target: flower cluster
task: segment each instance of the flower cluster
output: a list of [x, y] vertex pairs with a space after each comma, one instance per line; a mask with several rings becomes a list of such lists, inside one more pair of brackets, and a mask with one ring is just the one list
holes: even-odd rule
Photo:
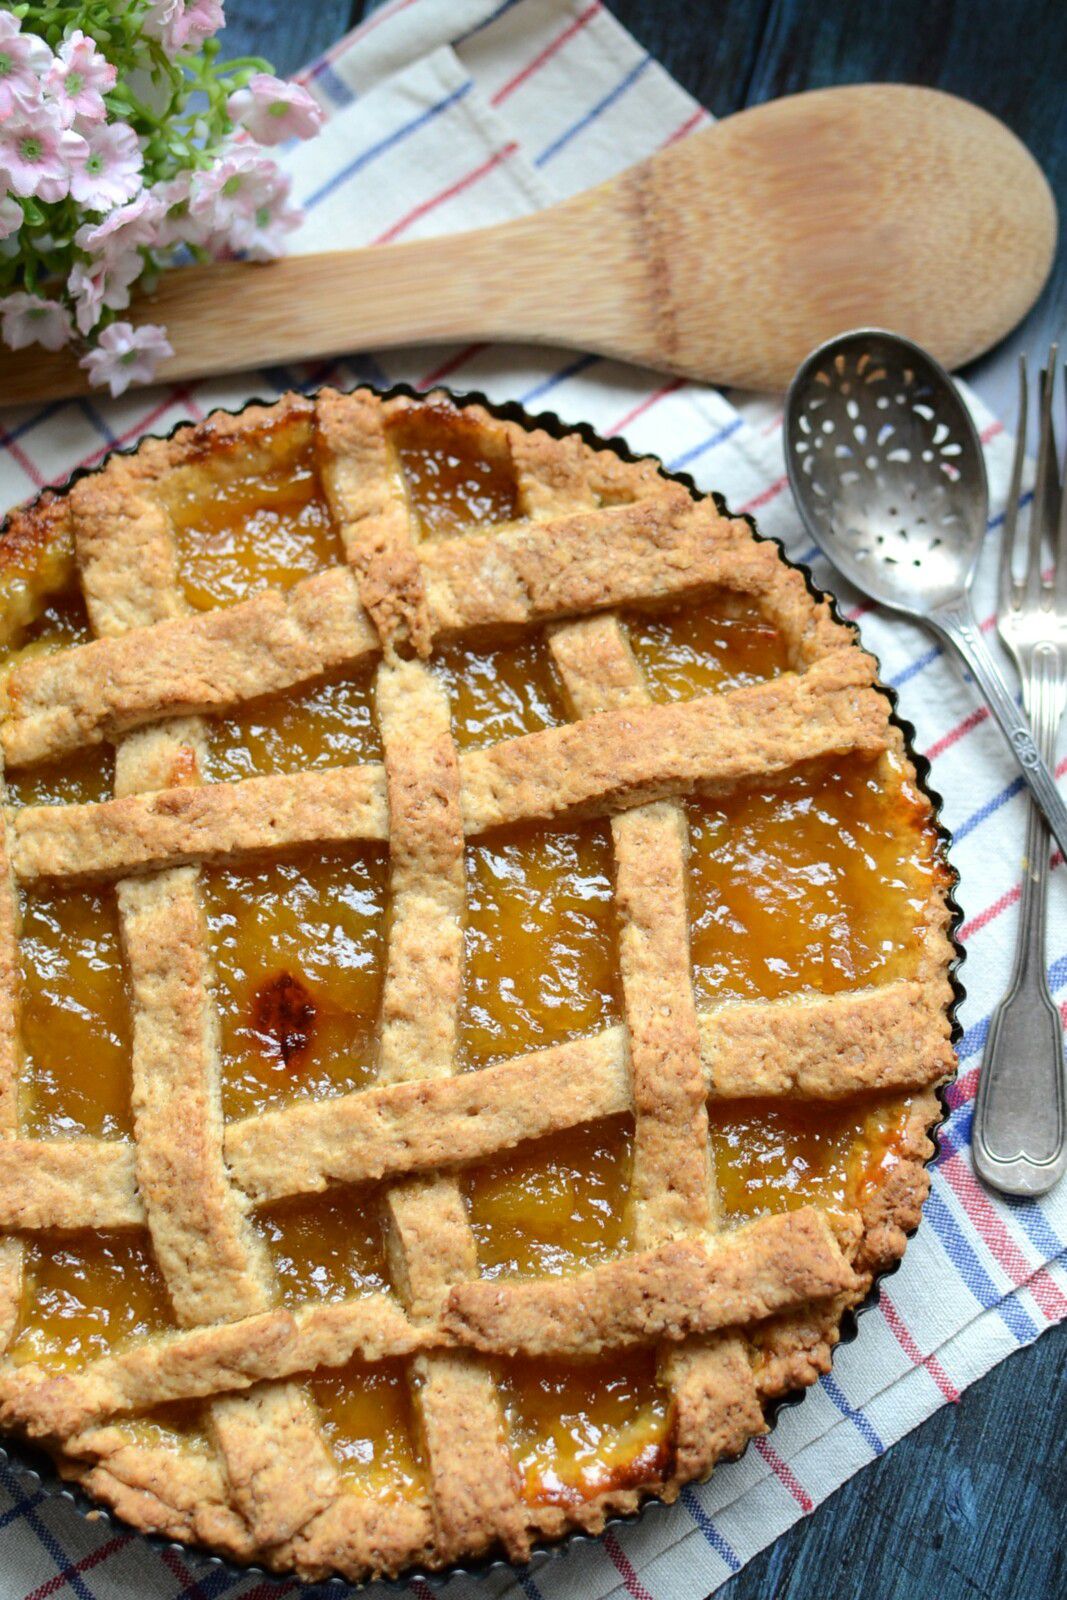
[[222, 0], [101, 0], [70, 3], [19, 3], [0, 11], [0, 335], [13, 350], [37, 343], [52, 351], [74, 344], [93, 383], [107, 384], [116, 396], [132, 382], [149, 382], [160, 359], [172, 353], [163, 327], [120, 320], [136, 283], [180, 259], [243, 256], [262, 261], [278, 254], [301, 215], [288, 201], [289, 181], [263, 147], [316, 134], [323, 118], [318, 104], [301, 88], [273, 77], [259, 59], [220, 64], [215, 34], [223, 22]]

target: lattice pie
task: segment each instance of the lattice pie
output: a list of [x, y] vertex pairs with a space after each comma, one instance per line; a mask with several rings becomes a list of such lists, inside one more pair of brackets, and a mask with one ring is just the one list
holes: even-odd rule
[[0, 619], [5, 647], [6, 856], [0, 880], [0, 1425], [48, 1447], [62, 1472], [137, 1526], [302, 1575], [387, 1573], [498, 1551], [520, 1560], [537, 1541], [676, 1491], [763, 1430], [766, 1403], [826, 1370], [839, 1325], [918, 1223], [938, 1083], [951, 1071], [949, 880], [935, 823], [867, 654], [768, 541], [648, 463], [448, 401], [327, 392], [180, 428], [12, 516], [0, 548]]

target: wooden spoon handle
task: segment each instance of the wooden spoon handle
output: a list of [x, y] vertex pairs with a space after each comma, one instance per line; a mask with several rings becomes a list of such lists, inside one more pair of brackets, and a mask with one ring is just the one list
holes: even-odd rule
[[[176, 353], [158, 368], [159, 380], [175, 381], [365, 349], [456, 339], [523, 339], [580, 342], [621, 352], [635, 325], [635, 277], [617, 230], [587, 226], [584, 206], [570, 202], [503, 225], [411, 243], [292, 256], [272, 263], [214, 262], [164, 273], [154, 293], [138, 298], [135, 320], [163, 323]], [[67, 351], [0, 354], [0, 398], [11, 405], [89, 392], [87, 378]], [[579, 289], [595, 276], [596, 290], [590, 302]]]

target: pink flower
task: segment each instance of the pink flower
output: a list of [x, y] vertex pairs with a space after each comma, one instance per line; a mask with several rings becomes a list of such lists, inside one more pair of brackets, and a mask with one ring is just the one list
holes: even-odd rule
[[213, 167], [196, 176], [190, 208], [191, 216], [204, 230], [207, 247], [215, 254], [243, 253], [256, 260], [272, 259], [282, 249], [282, 235], [299, 225], [302, 213], [285, 205], [291, 182], [272, 160], [253, 150], [237, 147], [217, 161]]
[[245, 127], [261, 145], [275, 145], [290, 137], [311, 138], [318, 132], [324, 120], [324, 112], [308, 92], [298, 85], [284, 81], [266, 73], [257, 73], [250, 80], [248, 86], [233, 93], [226, 102], [231, 118]]
[[58, 350], [73, 336], [73, 328], [69, 312], [59, 303], [25, 292], [19, 291], [7, 295], [0, 302], [0, 324], [4, 341], [12, 350], [21, 349], [36, 342], [50, 350]]
[[35, 196], [47, 202], [62, 200], [70, 191], [72, 175], [86, 157], [86, 144], [79, 134], [61, 126], [57, 116], [43, 103], [30, 111], [18, 110], [0, 124], [0, 180], [7, 189], [22, 197]]
[[224, 21], [222, 0], [153, 0], [142, 24], [143, 32], [160, 40], [170, 53], [196, 49], [222, 26]]
[[96, 348], [88, 352], [79, 363], [87, 371], [94, 386], [108, 384], [113, 397], [121, 395], [131, 383], [148, 383], [152, 381], [159, 361], [174, 353], [162, 327], [148, 323], [136, 329], [129, 322], [121, 321], [112, 324], [100, 334]]
[[41, 93], [39, 78], [53, 60], [50, 49], [44, 40], [32, 33], [22, 34], [20, 20], [5, 11], [0, 13], [0, 118], [5, 118], [17, 111], [27, 111], [39, 102]]
[[143, 270], [144, 260], [135, 248], [124, 252], [115, 250], [95, 258], [88, 263], [78, 262], [73, 266], [66, 284], [75, 304], [75, 317], [79, 331], [87, 336], [99, 320], [103, 309], [123, 309], [129, 305], [131, 287]]
[[89, 127], [85, 137], [87, 148], [84, 160], [72, 171], [70, 178], [70, 192], [75, 201], [93, 211], [105, 211], [130, 199], [141, 186], [142, 157], [136, 134], [127, 123], [115, 122]]
[[0, 241], [7, 238], [21, 228], [24, 218], [22, 208], [12, 196], [8, 195], [0, 199]]
[[164, 213], [164, 205], [155, 191], [142, 189], [131, 201], [112, 209], [100, 222], [83, 224], [75, 233], [75, 244], [91, 255], [100, 254], [113, 257], [127, 253], [130, 249], [158, 244], [159, 223]]
[[95, 42], [77, 29], [63, 41], [45, 73], [43, 81], [45, 92], [53, 98], [65, 124], [69, 126], [77, 118], [81, 125], [93, 124], [104, 120], [106, 113], [102, 96], [115, 86], [117, 70], [96, 47]]
[[161, 208], [154, 244], [162, 250], [179, 243], [203, 244], [207, 236], [201, 222], [194, 221], [190, 213], [190, 203], [192, 174], [185, 170], [174, 178], [154, 185], [148, 192]]

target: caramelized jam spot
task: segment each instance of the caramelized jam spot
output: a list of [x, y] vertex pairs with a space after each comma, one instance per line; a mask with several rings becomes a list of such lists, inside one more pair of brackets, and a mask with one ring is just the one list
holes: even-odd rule
[[555, 1275], [593, 1265], [626, 1250], [629, 1240], [627, 1205], [631, 1169], [632, 1119], [620, 1117], [568, 1130], [525, 1145], [472, 1170], [466, 1177], [469, 1213], [477, 1245], [481, 1276], [489, 1278], [511, 1275]]
[[654, 613], [634, 612], [626, 616], [630, 640], [653, 699], [662, 701], [683, 700], [771, 679], [790, 669], [787, 643], [777, 626], [767, 619], [753, 602], [742, 596], [720, 593], [699, 604]]
[[242, 705], [224, 717], [212, 718], [209, 765], [212, 781], [237, 781], [250, 777], [380, 761], [381, 747], [371, 705], [371, 670], [325, 678], [312, 687]]
[[229, 479], [215, 486], [212, 494], [191, 493], [173, 508], [182, 586], [188, 603], [197, 611], [237, 602], [266, 587], [287, 589], [301, 579], [341, 562], [342, 552], [309, 450], [301, 459], [277, 464], [254, 477]]
[[386, 1499], [408, 1496], [422, 1486], [425, 1475], [417, 1445], [409, 1382], [402, 1361], [392, 1361], [370, 1364], [356, 1361], [339, 1370], [322, 1369], [307, 1379], [307, 1386], [318, 1407], [326, 1440], [338, 1463], [341, 1479], [350, 1488]]
[[129, 1342], [165, 1331], [174, 1325], [169, 1299], [145, 1236], [116, 1234], [27, 1239], [19, 1327], [9, 1356], [18, 1364], [32, 1360], [60, 1366], [74, 1366], [114, 1351]]
[[574, 1507], [605, 1492], [660, 1483], [671, 1471], [672, 1451], [668, 1395], [657, 1383], [655, 1350], [618, 1352], [594, 1362], [563, 1366], [524, 1360], [503, 1363], [504, 1405], [513, 1458], [526, 1502]]
[[599, 1030], [618, 1018], [610, 835], [605, 824], [590, 823], [566, 832], [523, 827], [504, 830], [467, 848], [468, 921], [466, 940], [466, 983], [461, 1032], [468, 1063], [477, 1066]]
[[[206, 872], [207, 904], [222, 1034], [224, 1114], [236, 1119], [302, 1097], [320, 1099], [365, 1085], [370, 1075], [381, 982], [385, 858], [380, 851], [341, 849], [293, 860]], [[263, 1026], [266, 1011], [276, 1001], [280, 1032], [285, 1033], [285, 1006], [292, 1000], [295, 1009], [288, 1054], [276, 1030]], [[282, 994], [276, 986], [280, 974], [291, 980]], [[301, 1027], [300, 1014], [308, 1021], [313, 1007], [314, 1025]], [[308, 1033], [305, 1043], [297, 1047], [300, 1032]]]
[[297, 1069], [303, 1065], [310, 1046], [317, 1012], [314, 1001], [300, 979], [283, 970], [267, 979], [255, 992], [252, 1003], [252, 1027], [267, 1052], [276, 1052], [284, 1066]]
[[[938, 872], [936, 837], [926, 800], [906, 781], [893, 756], [878, 765], [856, 758], [823, 769], [796, 773], [774, 788], [755, 788], [717, 799], [690, 802], [692, 945], [697, 1001], [704, 1004], [730, 999], [769, 999], [804, 991], [832, 993], [913, 974], [933, 876]], [[883, 787], [888, 770], [892, 786]]]
[[887, 1179], [899, 1160], [909, 1101], [873, 1101], [868, 1098], [840, 1106], [759, 1101], [710, 1102], [709, 1109], [710, 1134], [716, 1179], [726, 1217], [739, 1220], [791, 1210], [810, 1203], [838, 1213], [858, 1206]]
[[270, 1247], [284, 1303], [292, 1308], [311, 1302], [330, 1302], [389, 1289], [389, 1280], [384, 1254], [380, 1193], [376, 1188], [360, 1186], [312, 1197], [295, 1197], [259, 1211], [256, 1220]]
[[32, 1137], [79, 1135], [110, 1137], [133, 1132], [129, 1101], [130, 1039], [129, 1005], [120, 953], [117, 907], [113, 888], [65, 888], [24, 895], [21, 942], [21, 1030], [24, 1052], [22, 1127]]
[[442, 405], [428, 404], [406, 410], [394, 418], [388, 428], [400, 465], [409, 501], [426, 537], [450, 536], [462, 529], [485, 527], [513, 520], [519, 514], [516, 476], [507, 440], [487, 431], [473, 419]]
[[513, 643], [476, 649], [460, 645], [447, 646], [434, 652], [433, 667], [449, 695], [454, 736], [460, 749], [481, 748], [567, 722], [561, 685], [542, 634], [537, 631]]

